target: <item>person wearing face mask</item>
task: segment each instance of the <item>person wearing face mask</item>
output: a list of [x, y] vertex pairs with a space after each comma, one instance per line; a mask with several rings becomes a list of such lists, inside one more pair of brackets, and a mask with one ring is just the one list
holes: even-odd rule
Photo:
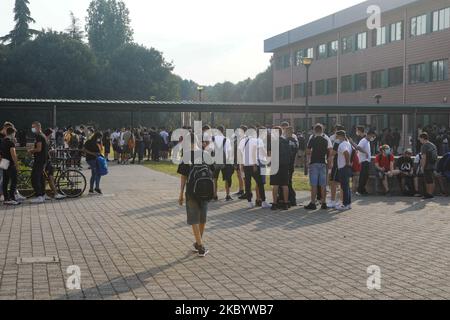
[[86, 160], [91, 170], [90, 186], [89, 193], [90, 195], [95, 194], [103, 194], [100, 188], [100, 184], [101, 176], [98, 171], [97, 161], [97, 157], [101, 156], [102, 144], [102, 132], [96, 132], [85, 142], [84, 146], [83, 151], [86, 155]]
[[47, 141], [45, 137], [42, 132], [42, 128], [40, 122], [34, 122], [32, 125], [32, 132], [35, 136], [35, 141], [34, 148], [27, 150], [29, 154], [33, 155], [34, 159], [31, 176], [32, 186], [37, 197], [30, 202], [36, 204], [40, 204], [45, 202], [45, 185], [44, 170], [47, 162], [48, 154], [48, 146]]
[[383, 145], [381, 148], [381, 154], [377, 155], [375, 159], [375, 166], [376, 170], [384, 188], [384, 195], [391, 196], [388, 179], [389, 178], [393, 177], [395, 173], [394, 168], [394, 161], [395, 159], [392, 153], [391, 149], [389, 145]]
[[[19, 205], [20, 203], [16, 201], [15, 197], [17, 186], [17, 176], [18, 160], [16, 152], [15, 143], [14, 144], [16, 131], [13, 127], [8, 127], [5, 131], [6, 137], [2, 139], [1, 147], [0, 151], [2, 158], [9, 161], [9, 165], [7, 169], [3, 171], [3, 184], [2, 189], [4, 196], [4, 205]], [[9, 190], [8, 188], [9, 184], [10, 186]]]
[[376, 135], [374, 131], [369, 131], [366, 135], [364, 126], [358, 126], [356, 130], [356, 134], [360, 139], [360, 143], [356, 144], [350, 139], [349, 141], [356, 150], [359, 151], [359, 157], [361, 165], [361, 171], [359, 177], [358, 189], [356, 195], [360, 195], [364, 196], [369, 194], [366, 190], [366, 186], [369, 179], [369, 171], [371, 160], [371, 148], [370, 144], [375, 141]]

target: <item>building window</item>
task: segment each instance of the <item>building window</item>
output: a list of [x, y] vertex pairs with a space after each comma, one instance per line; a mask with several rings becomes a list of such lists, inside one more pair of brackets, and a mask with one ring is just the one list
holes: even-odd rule
[[283, 68], [285, 69], [289, 68], [291, 64], [290, 63], [290, 54], [287, 54], [283, 56]]
[[[300, 97], [306, 97], [306, 83], [302, 83], [298, 86], [300, 86]], [[309, 82], [309, 91], [308, 95], [310, 98], [313, 94], [313, 82]]]
[[291, 86], [287, 86], [283, 87], [283, 100], [290, 100], [291, 98]]
[[336, 94], [337, 92], [337, 78], [330, 78], [332, 79], [327, 79], [327, 83], [326, 88], [327, 86], [326, 94]]
[[367, 32], [362, 32], [364, 33], [359, 33], [357, 36], [357, 46], [356, 50], [362, 50], [367, 48]]
[[346, 76], [343, 76], [341, 79], [341, 92], [343, 93], [347, 92], [351, 92], [353, 87], [352, 84], [352, 76], [350, 75]]
[[433, 12], [433, 32], [439, 31], [450, 28], [450, 7], [445, 9], [444, 9]]
[[403, 84], [403, 67], [394, 67], [396, 68], [392, 68], [388, 69], [388, 83], [389, 87], [391, 87], [398, 86]]
[[275, 65], [275, 69], [277, 70], [281, 70], [283, 66], [282, 56], [278, 56], [277, 58], [276, 56]]
[[383, 80], [384, 70], [379, 70], [377, 71], [373, 71], [371, 75], [371, 87], [372, 89], [376, 89], [383, 88]]
[[343, 54], [348, 53], [353, 51], [353, 37], [345, 37], [343, 38], [342, 39], [342, 52]]
[[423, 35], [427, 33], [427, 15], [422, 15], [415, 17], [411, 18], [411, 33], [410, 31], [411, 36], [418, 36]]
[[374, 45], [377, 46], [383, 45], [386, 44], [386, 28], [385, 26], [374, 30], [375, 34], [375, 41]]
[[294, 53], [294, 61], [295, 66], [300, 66], [301, 64], [301, 60], [304, 56], [304, 50], [299, 50]]
[[316, 82], [316, 96], [325, 95], [325, 80], [319, 80], [317, 81]]
[[327, 58], [327, 46], [326, 44], [322, 44], [320, 45], [319, 45], [317, 49], [318, 49], [318, 59], [323, 59]]
[[309, 58], [314, 59], [314, 48], [310, 48], [306, 49], [303, 49], [299, 50], [294, 53], [295, 66], [299, 66], [303, 63], [301, 63], [302, 58]]
[[361, 73], [355, 75], [355, 91], [362, 91], [367, 89], [367, 73]]
[[398, 23], [391, 24], [390, 27], [390, 32], [391, 32], [390, 36], [390, 40], [391, 42], [403, 40], [403, 22], [396, 22]]
[[304, 57], [314, 59], [314, 48], [307, 48], [309, 49], [305, 49]]
[[339, 41], [337, 40], [333, 41], [328, 43], [328, 57], [338, 56], [337, 55], [338, 53]]
[[426, 81], [426, 64], [424, 63], [420, 63], [420, 64], [409, 65], [409, 84], [413, 84], [422, 83]]
[[431, 62], [431, 81], [439, 81], [448, 80], [448, 59], [443, 60], [435, 61]]
[[298, 84], [294, 84], [294, 98], [299, 98], [302, 96], [301, 89], [302, 91], [302, 86], [299, 82]]
[[276, 90], [275, 94], [276, 100], [277, 101], [278, 101], [282, 100], [283, 96], [283, 87], [277, 87]]

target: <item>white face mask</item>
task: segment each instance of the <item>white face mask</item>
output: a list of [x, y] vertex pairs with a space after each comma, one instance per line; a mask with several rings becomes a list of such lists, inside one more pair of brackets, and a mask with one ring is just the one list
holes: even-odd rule
[[35, 128], [30, 129], [32, 130], [32, 133], [36, 134], [37, 133], [37, 129]]
[[337, 139], [336, 138], [335, 143], [340, 144], [342, 141], [343, 140]]

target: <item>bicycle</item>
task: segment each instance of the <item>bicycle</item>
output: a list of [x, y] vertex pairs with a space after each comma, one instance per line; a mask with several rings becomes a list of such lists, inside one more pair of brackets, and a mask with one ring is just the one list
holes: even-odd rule
[[[55, 154], [62, 153], [62, 156], [54, 157], [50, 159], [55, 166], [54, 178], [55, 186], [58, 192], [64, 195], [68, 198], [77, 198], [83, 195], [87, 186], [87, 180], [83, 173], [79, 170], [70, 167], [66, 169], [66, 163], [71, 159], [70, 154], [71, 150], [58, 150]], [[27, 198], [32, 198], [35, 194], [31, 181], [31, 169], [20, 170], [18, 178], [18, 192]], [[45, 169], [43, 173], [47, 182], [49, 177]]]

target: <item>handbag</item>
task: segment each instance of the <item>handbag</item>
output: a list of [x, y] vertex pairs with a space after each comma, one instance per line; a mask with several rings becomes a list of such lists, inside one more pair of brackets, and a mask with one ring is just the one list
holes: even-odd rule
[[0, 160], [0, 169], [7, 170], [8, 170], [8, 169], [10, 165], [10, 161], [6, 159], [5, 160], [4, 158]]
[[98, 156], [96, 162], [97, 160], [97, 166], [98, 172], [100, 176], [104, 176], [108, 174], [108, 165], [106, 159], [102, 156]]

